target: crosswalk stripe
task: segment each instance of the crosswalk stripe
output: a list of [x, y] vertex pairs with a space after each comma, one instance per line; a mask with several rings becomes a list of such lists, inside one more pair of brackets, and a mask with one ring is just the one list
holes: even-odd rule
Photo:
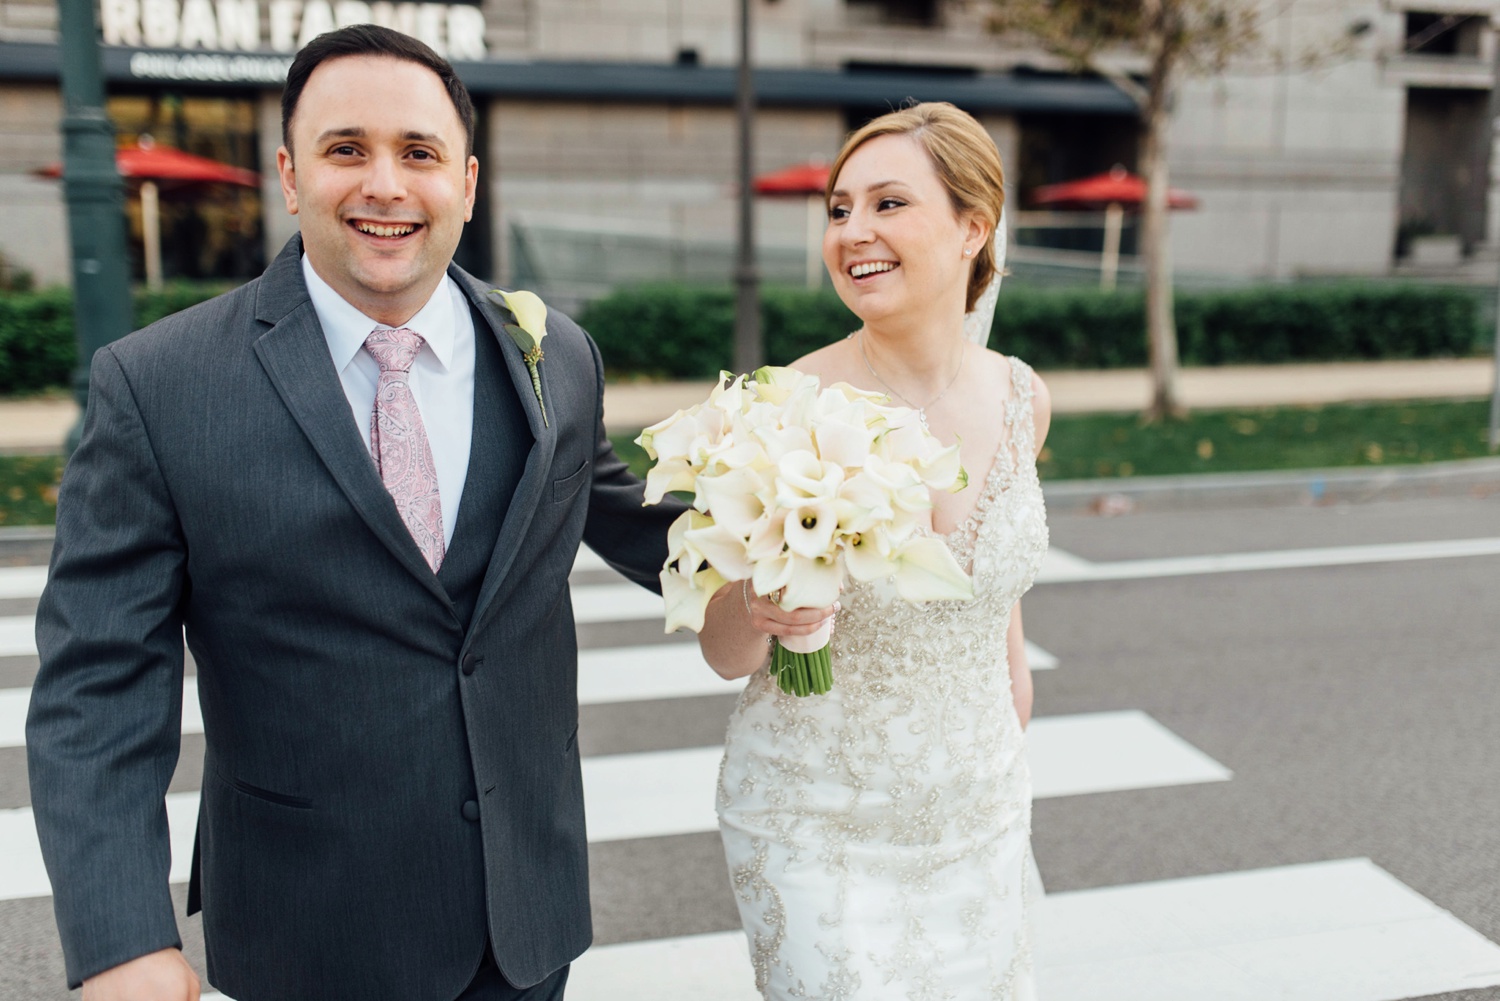
[[35, 655], [37, 651], [34, 632], [35, 628], [35, 616], [2, 616], [0, 620], [0, 657]]
[[[1136, 580], [1230, 572], [1281, 570], [1500, 555], [1500, 536], [1462, 539], [1372, 544], [1127, 560], [1091, 561], [1054, 547], [1048, 550], [1037, 579], [1038, 584], [1095, 581]], [[46, 567], [0, 567], [0, 599], [39, 597], [46, 579]], [[575, 600], [575, 616], [579, 622], [612, 621], [625, 599], [602, 600], [598, 606], [587, 602], [581, 610]], [[633, 584], [599, 585], [619, 589], [617, 594], [633, 594], [644, 611], [628, 618], [655, 618], [661, 600]], [[606, 562], [583, 546], [574, 560], [574, 571], [608, 570]]]
[[[31, 693], [31, 688], [0, 689], [0, 748], [25, 746], [24, 725]], [[181, 732], [185, 734], [203, 733], [204, 727], [198, 696], [197, 678], [189, 676], [184, 679]]]
[[1036, 799], [1224, 781], [1231, 779], [1232, 772], [1141, 710], [1124, 710], [1038, 717], [1029, 724], [1027, 740]]
[[580, 705], [591, 705], [736, 693], [744, 687], [745, 679], [726, 681], [713, 672], [704, 660], [696, 643], [670, 643], [634, 647], [581, 650], [578, 656], [578, 697]]
[[[6, 865], [0, 869], [0, 901], [50, 895], [51, 889], [43, 863], [32, 808], [0, 809], [0, 858], [6, 859]], [[170, 882], [187, 882], [199, 803], [199, 792], [166, 794], [165, 803], [170, 832], [171, 854]]]
[[575, 622], [579, 624], [648, 620], [664, 624], [664, 605], [661, 597], [634, 584], [628, 583], [587, 585], [572, 588], [572, 602]]
[[1234, 572], [1303, 569], [1369, 564], [1500, 555], [1500, 537], [1478, 538], [1405, 543], [1376, 544], [1100, 562], [1095, 563], [1070, 556], [1043, 568], [1037, 583], [1054, 583], [1137, 580]]
[[[1233, 773], [1141, 711], [1120, 711], [1037, 718], [1030, 723], [1028, 740], [1035, 799], [1229, 780]], [[718, 829], [714, 800], [722, 748], [713, 746], [590, 757], [583, 760], [586, 814], [590, 841], [597, 842], [677, 835]]]
[[[1500, 985], [1500, 948], [1366, 859], [1349, 859], [1046, 895], [1038, 909], [1036, 943], [1039, 995], [1051, 1001], [1199, 1001], [1207, 996], [1222, 1001], [1383, 1001]], [[758, 1001], [744, 934], [733, 931], [596, 947], [574, 962], [567, 992], [571, 1001]]]
[[[1038, 718], [1029, 726], [1034, 797], [1041, 798], [1227, 780], [1232, 773], [1167, 730], [1144, 713], [1128, 711]], [[713, 746], [588, 757], [582, 759], [586, 816], [590, 842], [657, 837], [717, 830], [714, 802], [721, 747]], [[42, 867], [31, 808], [0, 810], [0, 855], [10, 862], [0, 873], [0, 900], [50, 893]], [[173, 827], [173, 880], [185, 879], [198, 801], [198, 792], [167, 794], [168, 815]]]
[[[578, 693], [580, 706], [737, 693], [744, 687], [745, 680], [724, 681], [708, 667], [695, 643], [675, 643], [634, 647], [584, 650], [579, 653]], [[0, 748], [25, 746], [24, 725], [31, 688], [0, 689]], [[201, 733], [204, 727], [197, 692], [197, 678], [185, 677], [181, 731], [186, 734]], [[1031, 667], [1038, 670], [1056, 667], [1056, 657], [1028, 642], [1027, 646]]]
[[41, 593], [47, 577], [47, 566], [34, 566], [0, 567], [0, 599], [18, 599], [38, 597]]

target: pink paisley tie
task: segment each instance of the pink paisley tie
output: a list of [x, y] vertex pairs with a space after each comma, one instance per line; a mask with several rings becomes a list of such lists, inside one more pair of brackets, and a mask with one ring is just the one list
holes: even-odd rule
[[379, 473], [411, 535], [434, 573], [440, 569], [445, 553], [444, 530], [437, 476], [432, 452], [423, 421], [410, 386], [410, 369], [425, 339], [410, 329], [377, 328], [366, 338], [365, 347], [381, 367], [371, 424], [370, 447]]

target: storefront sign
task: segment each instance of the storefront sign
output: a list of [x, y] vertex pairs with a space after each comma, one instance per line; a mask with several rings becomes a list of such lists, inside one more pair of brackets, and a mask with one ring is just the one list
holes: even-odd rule
[[[99, 0], [104, 44], [154, 50], [208, 50], [205, 54], [141, 51], [131, 56], [131, 75], [145, 78], [269, 82], [280, 82], [290, 61], [268, 53], [292, 54], [318, 34], [351, 24], [377, 23], [419, 38], [452, 61], [483, 61], [486, 57], [484, 16], [478, 7], [466, 4], [367, 2], [359, 0]], [[253, 56], [232, 53], [262, 53]]]

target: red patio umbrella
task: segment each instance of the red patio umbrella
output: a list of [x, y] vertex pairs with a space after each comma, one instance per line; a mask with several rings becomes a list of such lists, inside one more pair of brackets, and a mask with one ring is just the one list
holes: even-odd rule
[[[1060, 209], [1098, 210], [1114, 203], [1129, 208], [1139, 208], [1146, 200], [1146, 180], [1118, 165], [1107, 172], [1076, 180], [1043, 186], [1035, 190], [1032, 195], [1033, 203]], [[1168, 189], [1168, 207], [1172, 209], [1196, 209], [1198, 205], [1197, 197], [1179, 189]]]
[[752, 187], [755, 193], [763, 195], [824, 195], [829, 177], [830, 165], [820, 161], [812, 161], [795, 165], [755, 177]]
[[[1090, 211], [1105, 210], [1104, 246], [1101, 262], [1101, 288], [1112, 290], [1115, 285], [1124, 210], [1137, 210], [1146, 202], [1146, 179], [1127, 171], [1122, 165], [1116, 165], [1110, 171], [1077, 180], [1042, 186], [1032, 193], [1031, 202], [1060, 210]], [[1188, 192], [1169, 188], [1167, 196], [1168, 209], [1189, 210], [1198, 208], [1198, 199]]]
[[[140, 181], [144, 253], [148, 286], [155, 288], [162, 285], [158, 182], [197, 183], [219, 183], [257, 189], [261, 181], [257, 172], [154, 143], [149, 136], [142, 136], [136, 145], [118, 149], [116, 155], [117, 167], [122, 177]], [[35, 171], [42, 176], [58, 178], [63, 174], [63, 164], [52, 164]]]
[[808, 288], [819, 288], [822, 278], [821, 246], [823, 229], [827, 221], [826, 206], [823, 199], [830, 173], [830, 164], [820, 161], [809, 161], [757, 176], [751, 184], [755, 194], [770, 196], [799, 196], [807, 199], [806, 260], [806, 283]]
[[[122, 177], [130, 179], [208, 183], [223, 183], [252, 188], [259, 188], [259, 176], [257, 172], [168, 147], [157, 146], [149, 141], [137, 145], [118, 149], [116, 155], [117, 167]], [[37, 171], [39, 175], [57, 178], [62, 176], [63, 168], [61, 164], [52, 164]]]

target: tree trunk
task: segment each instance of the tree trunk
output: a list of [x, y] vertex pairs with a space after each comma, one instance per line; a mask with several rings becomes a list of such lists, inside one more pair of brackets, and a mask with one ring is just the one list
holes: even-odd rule
[[1147, 103], [1143, 111], [1143, 166], [1148, 188], [1143, 221], [1143, 252], [1146, 259], [1146, 315], [1153, 397], [1146, 415], [1151, 422], [1184, 413], [1177, 393], [1178, 347], [1175, 324], [1167, 197], [1169, 180], [1167, 157], [1168, 110], [1175, 46], [1170, 39], [1172, 0], [1147, 1], [1146, 7], [1151, 10], [1152, 66]]

